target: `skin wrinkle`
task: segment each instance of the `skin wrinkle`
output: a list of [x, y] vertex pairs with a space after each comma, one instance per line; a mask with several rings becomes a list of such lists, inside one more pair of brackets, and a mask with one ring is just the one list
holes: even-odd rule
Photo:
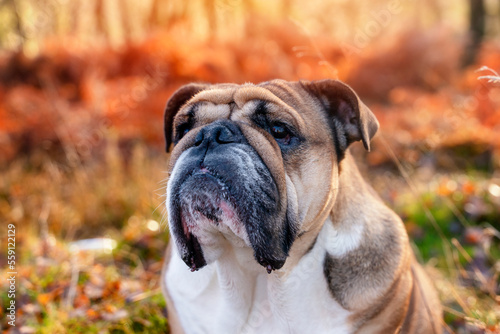
[[334, 188], [337, 188], [332, 186], [332, 184], [333, 180], [337, 180], [338, 178], [338, 169], [333, 166], [332, 165], [331, 172], [331, 178], [332, 182], [330, 183], [330, 187], [328, 190], [328, 195], [324, 201], [322, 208], [311, 221], [311, 223], [316, 221], [323, 220], [322, 218], [326, 215], [330, 214], [331, 211], [334, 205], [334, 204], [336, 197], [335, 192], [331, 191], [333, 187]]
[[[241, 100], [237, 105], [239, 106], [239, 110], [235, 110], [234, 114], [242, 114], [236, 117], [247, 119], [251, 119], [251, 116], [255, 114], [259, 102], [264, 101], [266, 102], [266, 115], [274, 119], [283, 121], [284, 120], [290, 122], [301, 134], [305, 129], [305, 123], [300, 114], [294, 109], [290, 107], [268, 91], [261, 88], [258, 89], [268, 92], [264, 95], [262, 95], [256, 99]], [[243, 98], [240, 96], [235, 94], [235, 98]], [[249, 96], [253, 96], [257, 93], [255, 93]], [[256, 89], [259, 87], [253, 87]]]

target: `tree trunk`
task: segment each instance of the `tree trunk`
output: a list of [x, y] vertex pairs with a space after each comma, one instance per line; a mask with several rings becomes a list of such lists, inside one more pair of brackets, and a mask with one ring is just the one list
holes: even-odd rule
[[19, 11], [18, 3], [14, 0], [10, 0], [9, 2], [12, 9], [12, 13], [14, 14], [15, 26], [16, 32], [20, 38], [21, 39], [21, 43], [20, 48], [24, 47], [24, 44], [26, 40], [26, 36], [23, 27], [22, 22], [21, 15]]
[[215, 8], [215, 1], [213, 0], [205, 0], [204, 2], [205, 12], [207, 16], [208, 25], [210, 37], [210, 39], [216, 38], [215, 37], [217, 33], [217, 20]]
[[126, 0], [121, 0], [118, 2], [120, 9], [120, 14], [122, 31], [125, 42], [129, 42], [131, 38], [132, 34], [132, 28], [129, 13], [127, 2]]
[[[106, 20], [104, 6], [103, 0], [97, 0], [95, 1], [94, 10], [94, 17], [96, 21], [96, 27], [98, 34], [102, 36], [108, 42], [109, 42], [109, 38], [108, 31], [106, 24]], [[74, 19], [76, 20], [78, 16]]]
[[160, 24], [160, 0], [153, 0], [149, 17], [148, 23], [150, 27], [151, 28], [155, 28], [159, 26]]
[[483, 38], [485, 34], [486, 18], [486, 13], [484, 0], [469, 0], [469, 39], [466, 47], [464, 51], [463, 66], [465, 67], [471, 65], [475, 62], [477, 54], [480, 48]]

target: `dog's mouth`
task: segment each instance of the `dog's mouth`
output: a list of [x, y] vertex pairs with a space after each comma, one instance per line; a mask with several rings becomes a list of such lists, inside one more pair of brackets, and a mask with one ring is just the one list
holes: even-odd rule
[[201, 245], [206, 243], [207, 235], [220, 234], [232, 234], [242, 240], [249, 246], [248, 238], [245, 232], [244, 227], [238, 218], [238, 214], [235, 208], [235, 200], [231, 195], [228, 187], [222, 178], [213, 170], [205, 166], [201, 166], [186, 176], [185, 181], [179, 186], [177, 203], [179, 207], [179, 217], [182, 224], [182, 230], [189, 252], [189, 257], [183, 259], [193, 271], [203, 267], [206, 263]]
[[208, 154], [200, 158], [195, 150], [186, 151], [181, 160], [175, 167], [169, 182], [168, 197], [169, 225], [181, 257], [192, 271], [198, 270], [221, 256], [226, 248], [219, 242], [228, 242], [235, 247], [252, 247], [255, 260], [269, 272], [283, 266], [296, 233], [295, 222], [287, 215], [287, 211], [280, 202], [280, 195], [275, 182], [269, 171], [260, 158], [248, 145], [225, 145], [229, 147], [220, 153]]
[[234, 212], [235, 200], [231, 195], [228, 186], [222, 178], [214, 171], [202, 165], [197, 171], [190, 173], [179, 189], [179, 198], [182, 216], [185, 217], [185, 223], [187, 230], [197, 221], [203, 218], [217, 225], [222, 222], [224, 218], [232, 218], [237, 214]]

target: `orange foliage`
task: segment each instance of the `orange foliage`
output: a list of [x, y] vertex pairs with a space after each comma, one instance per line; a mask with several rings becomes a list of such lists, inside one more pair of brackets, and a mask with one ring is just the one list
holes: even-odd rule
[[[474, 70], [477, 66], [461, 71], [459, 65], [461, 45], [455, 41], [449, 31], [438, 27], [426, 32], [411, 30], [404, 32], [392, 42], [379, 47], [373, 44], [367, 47], [358, 55], [345, 56], [339, 44], [327, 38], [307, 36], [294, 25], [269, 26], [262, 34], [255, 32], [243, 41], [214, 41], [206, 42], [185, 40], [165, 33], [156, 35], [138, 44], [130, 44], [118, 50], [109, 48], [73, 48], [50, 45], [36, 58], [30, 59], [19, 53], [7, 55], [0, 62], [0, 154], [9, 159], [20, 153], [41, 149], [54, 153], [72, 150], [82, 157], [89, 156], [104, 143], [108, 132], [117, 133], [121, 141], [142, 140], [161, 148], [163, 137], [162, 120], [163, 108], [169, 96], [181, 85], [192, 81], [215, 82], [260, 82], [279, 77], [286, 80], [337, 78], [347, 81], [372, 108], [381, 122], [383, 131], [397, 149], [413, 144], [434, 148], [469, 142], [493, 143], [498, 150], [499, 141], [500, 101], [497, 89], [478, 81]], [[492, 44], [485, 44], [477, 63], [500, 69], [500, 49]], [[383, 163], [385, 154], [378, 153], [371, 160], [375, 163]]]

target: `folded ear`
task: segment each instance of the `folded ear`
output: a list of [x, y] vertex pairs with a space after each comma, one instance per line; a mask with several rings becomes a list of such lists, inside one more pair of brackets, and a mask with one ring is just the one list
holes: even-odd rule
[[307, 82], [301, 82], [302, 85], [309, 93], [318, 98], [328, 115], [331, 121], [332, 129], [338, 141], [339, 148], [343, 151], [353, 142], [360, 140], [362, 141], [366, 150], [370, 151], [370, 141], [378, 130], [379, 124], [375, 116], [366, 105], [362, 103], [356, 93], [347, 85], [337, 80], [327, 79], [326, 80]]
[[173, 123], [174, 118], [177, 113], [184, 104], [195, 95], [199, 92], [207, 88], [210, 85], [204, 84], [192, 83], [183, 86], [180, 88], [171, 96], [166, 105], [164, 115], [164, 132], [166, 144], [166, 149], [167, 153], [172, 142]]

